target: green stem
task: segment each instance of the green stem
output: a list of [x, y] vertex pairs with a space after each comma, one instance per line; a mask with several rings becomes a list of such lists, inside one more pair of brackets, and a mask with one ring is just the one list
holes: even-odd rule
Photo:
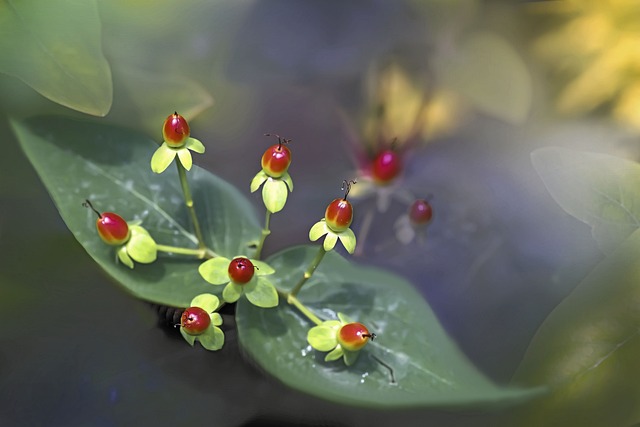
[[184, 167], [178, 159], [176, 159], [176, 163], [178, 170], [179, 177], [184, 196], [186, 206], [187, 206], [191, 218], [198, 243], [198, 247], [202, 250], [206, 250], [206, 247], [194, 207], [194, 204], [189, 187], [186, 175], [186, 171]]
[[209, 258], [213, 258], [217, 256], [216, 253], [207, 248], [202, 249], [198, 248], [199, 249], [186, 248], [163, 245], [157, 244], [156, 246], [158, 251], [159, 251], [184, 255], [193, 255], [200, 259]]
[[260, 259], [262, 250], [267, 236], [271, 233], [270, 228], [270, 220], [271, 212], [268, 210], [266, 210], [265, 223], [265, 225], [261, 233], [261, 238], [256, 250], [255, 257], [255, 259]]
[[292, 290], [289, 296], [296, 297], [298, 293], [307, 280], [311, 277], [323, 258], [326, 253], [323, 246], [320, 246], [318, 253], [309, 266], [305, 272], [300, 280]]
[[298, 310], [308, 318], [317, 325], [322, 325], [322, 320], [315, 315], [293, 295], [289, 294], [287, 298], [288, 303], [295, 306]]

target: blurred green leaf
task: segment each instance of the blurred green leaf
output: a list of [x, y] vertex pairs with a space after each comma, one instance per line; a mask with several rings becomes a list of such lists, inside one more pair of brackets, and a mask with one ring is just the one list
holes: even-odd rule
[[129, 125], [132, 117], [138, 117], [140, 128], [146, 130], [151, 135], [158, 135], [158, 140], [162, 140], [162, 124], [169, 114], [177, 111], [189, 121], [193, 119], [203, 111], [213, 105], [213, 99], [210, 93], [198, 83], [183, 76], [164, 74], [128, 67], [119, 66], [114, 69], [114, 77], [123, 87], [126, 91], [127, 102], [120, 104], [115, 116], [109, 116], [124, 125]]
[[[131, 131], [110, 126], [58, 117], [37, 117], [23, 121], [13, 121], [12, 126], [25, 152], [45, 184], [68, 227], [90, 255], [112, 276], [137, 297], [157, 303], [182, 307], [188, 306], [192, 298], [201, 293], [211, 292], [216, 289], [204, 281], [198, 272], [198, 262], [192, 258], [159, 254], [159, 259], [151, 265], [136, 264], [133, 270], [115, 262], [114, 248], [104, 244], [97, 235], [95, 227], [95, 214], [81, 206], [84, 199], [90, 199], [98, 210], [116, 212], [128, 220], [139, 219], [158, 244], [196, 248], [196, 243], [184, 203], [176, 169], [171, 168], [161, 175], [154, 174], [149, 168], [149, 160], [157, 146], [145, 136]], [[221, 255], [231, 257], [241, 254], [251, 255], [249, 244], [257, 242], [260, 230], [253, 208], [232, 186], [208, 172], [195, 166], [188, 176], [196, 208], [207, 245]]]
[[[363, 349], [356, 363], [348, 368], [341, 362], [324, 362], [325, 353], [315, 352], [307, 342], [307, 333], [314, 325], [282, 298], [278, 309], [262, 309], [254, 306], [244, 299], [239, 300], [236, 313], [238, 334], [241, 345], [260, 366], [286, 384], [302, 391], [345, 404], [381, 407], [440, 406], [483, 404], [502, 404], [526, 399], [534, 394], [533, 390], [505, 388], [494, 385], [471, 364], [444, 331], [428, 305], [412, 286], [398, 276], [373, 268], [352, 265], [333, 251], [326, 254], [322, 263], [299, 294], [299, 299], [321, 318], [335, 319], [339, 311], [368, 327], [379, 336]], [[281, 252], [269, 258], [268, 263], [277, 270], [269, 279], [281, 289], [291, 289], [318, 251], [317, 246], [302, 246]], [[384, 361], [386, 367], [374, 358]]]
[[568, 213], [591, 226], [593, 236], [605, 253], [610, 253], [625, 239], [640, 227], [640, 165], [635, 162], [605, 154], [578, 151], [557, 147], [547, 147], [534, 151], [531, 156], [534, 166], [554, 200]]
[[519, 426], [626, 426], [640, 421], [640, 406], [637, 399], [640, 394], [640, 368], [638, 361], [640, 348], [640, 231], [636, 231], [617, 250], [602, 261], [580, 284], [546, 319], [536, 334], [514, 378], [514, 382], [520, 385], [532, 386], [547, 384], [553, 387], [552, 393], [526, 406], [515, 414]]
[[110, 67], [102, 52], [101, 25], [96, 1], [52, 0], [27, 1], [5, 0], [0, 5], [0, 72], [17, 77], [54, 102], [85, 113], [100, 116], [106, 115], [111, 106], [113, 93]]
[[532, 102], [532, 80], [526, 65], [512, 46], [504, 39], [494, 34], [488, 33], [474, 33], [467, 38], [454, 53], [440, 59], [437, 63], [438, 74], [445, 84], [464, 97], [481, 111], [512, 123], [521, 123], [527, 118]]

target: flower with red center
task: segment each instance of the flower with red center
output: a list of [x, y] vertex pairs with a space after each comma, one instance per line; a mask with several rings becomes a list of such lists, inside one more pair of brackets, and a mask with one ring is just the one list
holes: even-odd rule
[[224, 332], [218, 327], [222, 325], [222, 317], [216, 311], [220, 305], [219, 297], [206, 293], [196, 296], [191, 302], [189, 308], [185, 309], [181, 317], [180, 325], [179, 323], [181, 335], [192, 347], [197, 339], [203, 347], [212, 351], [219, 350], [224, 344]]
[[163, 124], [163, 136], [164, 140], [161, 146], [155, 152], [151, 160], [151, 168], [153, 172], [158, 173], [164, 172], [177, 156], [180, 163], [186, 170], [190, 170], [193, 162], [190, 150], [201, 154], [205, 152], [205, 148], [201, 141], [194, 138], [190, 137], [190, 130], [187, 120], [176, 112], [168, 117]]
[[83, 206], [90, 208], [98, 217], [96, 221], [96, 228], [101, 239], [106, 243], [113, 246], [120, 246], [116, 251], [118, 259], [125, 265], [132, 269], [134, 268], [134, 261], [145, 264], [151, 263], [155, 261], [157, 257], [157, 244], [146, 229], [142, 227], [137, 222], [127, 223], [120, 215], [110, 212], [100, 212], [95, 209], [89, 200], [85, 200]]
[[[261, 160], [262, 169], [254, 176], [250, 185], [250, 189], [252, 193], [256, 191], [262, 186], [262, 193], [263, 201], [267, 210], [271, 213], [276, 213], [283, 209], [287, 201], [288, 193], [293, 191], [293, 182], [288, 172], [288, 169], [291, 162], [291, 153], [286, 145], [292, 141], [276, 135], [272, 135], [278, 138], [278, 143], [268, 148], [264, 153]], [[270, 134], [265, 134], [265, 136], [273, 136]]]
[[354, 181], [345, 181], [342, 188], [345, 193], [344, 197], [332, 201], [327, 207], [325, 211], [325, 217], [313, 225], [309, 232], [309, 237], [311, 241], [315, 241], [326, 235], [323, 244], [324, 251], [329, 251], [333, 249], [339, 239], [347, 251], [352, 254], [355, 250], [356, 244], [356, 236], [350, 228], [353, 218], [353, 208], [351, 204], [347, 199], [352, 184], [357, 183]]
[[384, 149], [376, 155], [371, 164], [371, 174], [375, 182], [380, 185], [386, 185], [392, 182], [402, 171], [402, 162], [401, 155], [393, 149]]
[[433, 216], [433, 209], [428, 200], [422, 199], [416, 199], [411, 205], [407, 213], [398, 218], [394, 225], [396, 237], [402, 244], [410, 244], [417, 236], [421, 244], [424, 238], [426, 227], [432, 220]]
[[352, 365], [356, 361], [360, 351], [367, 343], [375, 338], [376, 334], [370, 333], [368, 329], [364, 324], [354, 321], [342, 313], [337, 313], [338, 320], [328, 320], [310, 329], [307, 335], [307, 341], [316, 350], [329, 353], [325, 357], [324, 361], [333, 361], [344, 357], [344, 363], [348, 366]]
[[215, 285], [226, 285], [222, 293], [224, 301], [230, 303], [235, 302], [244, 294], [251, 303], [259, 307], [268, 308], [277, 306], [279, 301], [277, 292], [274, 285], [265, 277], [276, 271], [266, 263], [258, 260], [252, 260], [239, 255], [231, 260], [223, 257], [212, 258], [202, 263], [199, 268], [200, 275], [209, 283]]

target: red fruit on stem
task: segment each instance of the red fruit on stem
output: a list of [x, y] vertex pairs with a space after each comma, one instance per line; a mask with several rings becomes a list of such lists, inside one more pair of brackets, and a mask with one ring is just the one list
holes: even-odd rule
[[279, 178], [285, 173], [286, 173], [291, 162], [291, 151], [286, 147], [279, 144], [275, 144], [266, 150], [262, 157], [261, 164], [264, 171], [270, 176], [274, 178]]
[[111, 245], [117, 245], [125, 243], [129, 237], [129, 228], [127, 222], [117, 214], [109, 212], [105, 212], [97, 219], [96, 224], [97, 231], [104, 242]]
[[96, 213], [98, 217], [96, 221], [96, 227], [99, 235], [104, 242], [111, 245], [119, 245], [124, 243], [129, 239], [130, 233], [127, 222], [120, 216], [114, 213], [110, 212], [101, 213], [94, 208], [89, 200], [86, 200], [83, 204], [83, 206], [88, 207]]
[[398, 153], [391, 149], [385, 149], [377, 154], [372, 163], [371, 168], [372, 175], [375, 181], [380, 184], [388, 184], [399, 175], [402, 169], [402, 164], [401, 157]]
[[190, 307], [183, 311], [181, 318], [181, 326], [188, 335], [199, 335], [206, 331], [212, 321], [208, 313], [203, 309], [199, 307]]
[[409, 217], [411, 221], [414, 225], [423, 225], [428, 223], [431, 221], [433, 213], [432, 208], [429, 202], [425, 200], [420, 199], [415, 201], [411, 206], [409, 212]]
[[255, 271], [255, 267], [249, 259], [241, 257], [239, 257], [232, 260], [229, 265], [228, 269], [228, 273], [230, 278], [234, 283], [239, 284], [245, 284], [251, 280], [254, 275]]
[[[291, 162], [291, 152], [284, 144], [288, 143], [292, 141], [275, 135], [278, 139], [278, 143], [268, 148], [264, 153], [261, 160], [261, 166], [265, 173], [274, 178], [279, 178], [287, 172]], [[271, 136], [271, 134], [265, 134], [265, 136]]]
[[175, 112], [172, 115], [168, 116], [163, 125], [163, 137], [168, 146], [174, 148], [182, 147], [187, 139], [190, 135], [190, 129], [188, 123], [184, 117]]
[[325, 213], [325, 220], [328, 227], [335, 232], [341, 232], [347, 229], [351, 225], [353, 218], [353, 208], [350, 202], [344, 198], [339, 198], [332, 201], [327, 207]]
[[355, 322], [341, 326], [338, 335], [338, 342], [345, 350], [352, 351], [360, 350], [369, 340], [375, 338], [375, 334], [371, 334], [363, 324]]

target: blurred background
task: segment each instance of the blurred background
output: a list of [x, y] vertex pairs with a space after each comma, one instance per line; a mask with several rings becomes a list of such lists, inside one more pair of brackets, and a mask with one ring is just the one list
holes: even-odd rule
[[[176, 331], [162, 325], [154, 307], [130, 297], [101, 272], [68, 231], [10, 129], [8, 119], [50, 113], [100, 120], [144, 132], [160, 141], [162, 120], [175, 109], [190, 120], [192, 134], [207, 144], [207, 152], [195, 162], [234, 184], [262, 211], [261, 199], [247, 191], [263, 150], [274, 141], [262, 135], [270, 131], [292, 139], [294, 158], [290, 171], [297, 184], [283, 215], [274, 215], [266, 254], [306, 241], [308, 228], [321, 217], [327, 202], [340, 195], [341, 180], [360, 177], [352, 198], [356, 207], [355, 229], [362, 248], [354, 262], [385, 267], [410, 280], [428, 301], [449, 334], [479, 369], [497, 383], [508, 384], [538, 326], [602, 256], [586, 225], [565, 213], [550, 197], [531, 164], [530, 152], [551, 145], [601, 152], [638, 160], [640, 121], [640, 6], [634, 0], [532, 1], [481, 0], [265, 1], [88, 1], [80, 7], [69, 0], [37, 1], [30, 7], [9, 2], [0, 3], [0, 122], [3, 154], [0, 158], [0, 303], [6, 320], [0, 334], [0, 424], [4, 426], [60, 426], [183, 425], [199, 421], [219, 426], [304, 425], [316, 426], [413, 425], [518, 425], [511, 417], [520, 408], [426, 409], [390, 412], [345, 407], [300, 394], [283, 386], [241, 358], [232, 330], [224, 350], [214, 354], [185, 346]], [[388, 147], [402, 157], [401, 175], [391, 183], [369, 181], [374, 154]], [[402, 220], [414, 198], [429, 198], [435, 216], [426, 229], [410, 230]], [[52, 54], [63, 72], [48, 70]], [[65, 50], [70, 39], [83, 45]], [[57, 74], [73, 74], [71, 82]]]

